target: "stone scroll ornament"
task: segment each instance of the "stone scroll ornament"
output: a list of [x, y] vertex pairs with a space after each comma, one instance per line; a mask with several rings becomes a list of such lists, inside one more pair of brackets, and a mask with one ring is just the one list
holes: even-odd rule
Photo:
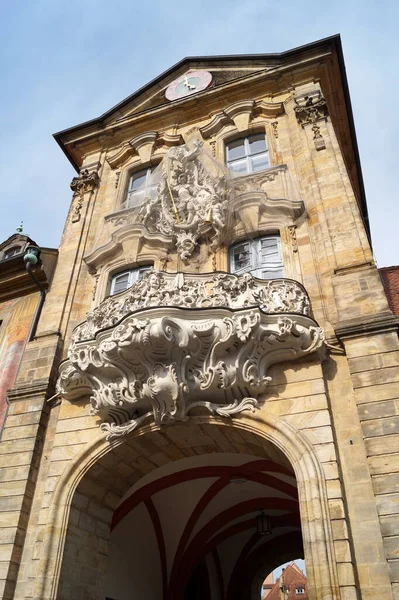
[[70, 402], [89, 395], [93, 414], [101, 418], [101, 427], [110, 438], [127, 434], [144, 423], [154, 422], [159, 425], [186, 420], [194, 410], [205, 410], [224, 417], [230, 417], [245, 410], [254, 410], [262, 404], [261, 400], [271, 379], [267, 371], [272, 364], [301, 357], [324, 348], [324, 333], [309, 315], [309, 301], [305, 291], [297, 282], [285, 279], [268, 281], [254, 279], [251, 275], [238, 276], [221, 273], [198, 275], [169, 274], [153, 271], [130, 289], [105, 301], [89, 315], [87, 321], [75, 329], [66, 361], [61, 364], [57, 390]]
[[204, 235], [210, 236], [211, 247], [214, 251], [221, 243], [226, 226], [228, 195], [228, 189], [225, 172], [221, 169], [212, 172], [206, 168], [201, 141], [195, 141], [191, 150], [188, 145], [170, 148], [163, 162], [161, 178], [155, 197], [146, 199], [139, 213], [139, 219], [146, 227], [150, 233], [160, 232], [175, 241], [178, 255], [183, 261], [187, 261], [193, 253], [200, 237]]
[[83, 204], [84, 195], [88, 192], [92, 191], [99, 185], [100, 179], [97, 171], [90, 171], [86, 169], [81, 171], [79, 176], [73, 178], [70, 187], [73, 192], [73, 198], [75, 201], [71, 219], [72, 223], [78, 222], [81, 217], [81, 212]]

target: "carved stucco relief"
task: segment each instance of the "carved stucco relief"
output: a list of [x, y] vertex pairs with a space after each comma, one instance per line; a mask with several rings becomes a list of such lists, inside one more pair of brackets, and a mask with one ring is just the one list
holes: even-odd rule
[[72, 213], [71, 220], [73, 223], [79, 221], [81, 217], [81, 212], [85, 194], [94, 190], [99, 185], [100, 179], [97, 170], [89, 171], [87, 168], [81, 171], [79, 176], [73, 178], [70, 187], [73, 192], [74, 207]]
[[268, 369], [273, 363], [298, 358], [323, 348], [325, 335], [309, 315], [309, 300], [302, 286], [291, 280], [256, 281], [251, 275], [237, 276], [226, 274], [190, 275], [149, 272], [144, 279], [122, 294], [108, 299], [88, 315], [87, 321], [74, 330], [67, 361], [61, 364], [58, 391], [71, 401], [89, 395], [93, 414], [100, 417], [103, 429], [109, 437], [127, 434], [143, 423], [153, 420], [158, 424], [187, 419], [192, 410], [200, 408], [228, 417], [248, 409], [253, 410], [261, 404], [259, 398], [265, 391], [270, 380]]

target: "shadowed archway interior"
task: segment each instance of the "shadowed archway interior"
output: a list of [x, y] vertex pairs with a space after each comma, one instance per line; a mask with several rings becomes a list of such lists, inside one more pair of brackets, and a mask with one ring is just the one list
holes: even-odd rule
[[[190, 425], [186, 424], [127, 438], [122, 445], [116, 446], [91, 467], [78, 486], [72, 503], [59, 589], [59, 599], [88, 589], [93, 596], [122, 600], [138, 598], [173, 600], [209, 599], [218, 600], [252, 599], [255, 582], [267, 571], [288, 559], [303, 554], [297, 488], [294, 472], [286, 457], [276, 446], [255, 434], [234, 428], [206, 424]], [[256, 517], [262, 509], [271, 519], [272, 534], [261, 536], [256, 529]]]

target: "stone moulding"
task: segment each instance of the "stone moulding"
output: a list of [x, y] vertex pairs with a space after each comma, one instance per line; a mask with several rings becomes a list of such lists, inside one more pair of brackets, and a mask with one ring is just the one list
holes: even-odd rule
[[[239, 277], [223, 273], [201, 276], [151, 272], [144, 280], [117, 298], [106, 299], [89, 321], [75, 329], [66, 361], [61, 364], [57, 390], [70, 402], [89, 395], [93, 414], [100, 417], [102, 429], [111, 437], [125, 435], [144, 423], [153, 420], [159, 425], [187, 419], [191, 411], [199, 408], [224, 417], [230, 417], [245, 410], [253, 410], [261, 404], [259, 397], [263, 395], [271, 378], [267, 375], [270, 364], [299, 358], [324, 347], [324, 332], [309, 316], [309, 302], [305, 291], [298, 283], [288, 280], [260, 281], [248, 276]], [[178, 305], [178, 295], [183, 300]]]

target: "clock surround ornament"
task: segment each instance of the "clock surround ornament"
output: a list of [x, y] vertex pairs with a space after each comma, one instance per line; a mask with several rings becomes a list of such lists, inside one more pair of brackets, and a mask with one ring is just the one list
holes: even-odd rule
[[205, 89], [212, 83], [212, 76], [210, 72], [205, 70], [191, 70], [177, 78], [168, 86], [165, 92], [165, 97], [171, 101], [189, 96]]

